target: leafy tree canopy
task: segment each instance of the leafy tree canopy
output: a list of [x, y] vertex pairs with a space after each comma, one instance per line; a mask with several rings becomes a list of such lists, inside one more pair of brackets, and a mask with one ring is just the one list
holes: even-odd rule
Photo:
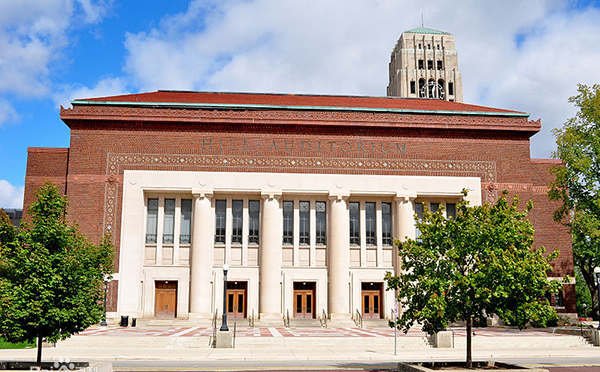
[[41, 361], [41, 340], [46, 339], [51, 342], [67, 338], [100, 321], [104, 314], [102, 303], [104, 278], [111, 274], [114, 248], [106, 238], [98, 247], [92, 244], [80, 234], [76, 226], [68, 223], [66, 216], [67, 200], [54, 185], [48, 183], [37, 192], [37, 199], [29, 208], [30, 222], [25, 221], [20, 229], [13, 228], [6, 214], [0, 212], [0, 332], [8, 342], [32, 342], [38, 339], [38, 365]]
[[532, 206], [530, 202], [522, 213], [517, 210], [518, 200], [516, 195], [510, 203], [505, 192], [494, 205], [471, 206], [464, 198], [458, 203], [456, 218], [446, 218], [441, 208], [435, 213], [425, 210], [422, 220], [415, 223], [421, 234], [416, 240], [396, 241], [403, 270], [397, 277], [387, 272], [386, 279], [389, 289], [396, 289], [404, 310], [396, 325], [407, 332], [415, 322], [420, 323], [427, 334], [433, 334], [443, 330], [452, 322], [465, 321], [467, 325], [467, 363], [471, 363], [471, 320], [484, 318], [489, 314], [495, 313], [506, 322], [522, 329], [530, 322], [542, 325], [557, 315], [544, 296], [546, 292], [557, 292], [561, 286], [560, 282], [546, 279], [551, 269], [549, 262], [559, 256], [557, 251], [546, 256], [544, 249], [532, 250], [534, 229], [526, 217]]
[[578, 94], [568, 99], [579, 109], [575, 117], [568, 120], [562, 128], [558, 128], [553, 131], [557, 140], [557, 150], [553, 153], [554, 157], [562, 160], [565, 165], [551, 169], [556, 179], [551, 185], [548, 195], [551, 200], [562, 201], [561, 206], [554, 212], [554, 219], [569, 227], [572, 236], [574, 264], [579, 270], [592, 294], [593, 309], [592, 313], [597, 320], [598, 308], [598, 291], [593, 272], [595, 267], [600, 266], [600, 85], [596, 84], [592, 86], [578, 85]]

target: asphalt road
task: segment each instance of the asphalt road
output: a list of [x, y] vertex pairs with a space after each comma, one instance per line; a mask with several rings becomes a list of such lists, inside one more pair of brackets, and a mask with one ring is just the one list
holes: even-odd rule
[[[396, 370], [396, 362], [368, 362], [362, 363], [354, 361], [343, 362], [339, 361], [261, 361], [236, 362], [220, 361], [194, 362], [163, 362], [141, 361], [114, 361], [113, 365], [114, 371], [127, 372], [136, 372], [179, 371], [183, 372], [206, 371], [298, 371], [317, 372], [334, 370], [338, 372], [349, 371], [369, 371]], [[550, 357], [521, 359], [498, 359], [497, 361], [507, 362], [530, 367], [539, 366], [546, 368], [551, 372], [600, 372], [600, 349], [597, 358], [554, 358]]]

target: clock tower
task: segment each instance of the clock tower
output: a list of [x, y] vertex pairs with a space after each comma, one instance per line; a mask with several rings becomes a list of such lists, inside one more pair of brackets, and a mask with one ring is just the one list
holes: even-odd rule
[[454, 44], [454, 36], [450, 33], [423, 27], [418, 27], [402, 33], [391, 54], [391, 60], [389, 64], [389, 84], [387, 88], [387, 96], [414, 98], [440, 99], [450, 101], [462, 102], [463, 98], [461, 74], [458, 68], [458, 59]]

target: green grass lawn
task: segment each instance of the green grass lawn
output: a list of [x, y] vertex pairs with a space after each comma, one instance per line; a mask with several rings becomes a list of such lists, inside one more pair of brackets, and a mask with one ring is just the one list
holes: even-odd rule
[[0, 336], [0, 349], [18, 349], [31, 348], [35, 347], [35, 343], [24, 343], [26, 342], [20, 343], [10, 343], [6, 341], [2, 338]]

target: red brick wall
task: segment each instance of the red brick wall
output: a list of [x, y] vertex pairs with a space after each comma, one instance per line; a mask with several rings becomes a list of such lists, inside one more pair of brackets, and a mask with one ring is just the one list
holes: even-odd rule
[[[504, 187], [519, 195], [523, 204], [531, 198], [535, 203], [530, 216], [536, 230], [536, 247], [545, 246], [549, 252], [560, 248], [561, 256], [555, 264], [555, 276], [569, 275], [573, 273], [570, 239], [564, 228], [554, 222], [550, 213], [557, 207], [546, 199], [546, 189], [551, 179], [548, 162], [530, 160], [530, 131], [508, 130], [528, 123], [521, 118], [514, 118], [511, 124], [507, 118], [473, 117], [462, 118], [448, 117], [448, 126], [439, 125], [435, 128], [421, 128], [406, 121], [410, 118], [420, 122], [447, 120], [437, 115], [406, 115], [403, 125], [382, 124], [367, 126], [358, 126], [367, 114], [357, 114], [357, 122], [338, 123], [328, 118], [326, 124], [304, 119], [303, 125], [293, 125], [307, 113], [292, 112], [275, 123], [257, 125], [236, 120], [238, 112], [231, 112], [228, 120], [199, 123], [187, 118], [180, 123], [173, 122], [122, 121], [68, 120], [71, 130], [71, 152], [62, 152], [69, 155], [67, 195], [71, 204], [70, 218], [80, 224], [82, 231], [94, 241], [99, 241], [109, 223], [114, 237], [120, 237], [122, 176], [125, 169], [261, 172], [418, 175], [429, 176], [481, 176], [485, 201], [493, 201]], [[28, 177], [50, 171], [34, 168], [45, 159], [33, 156], [30, 150], [31, 168], [28, 163]], [[483, 130], [489, 121], [493, 125], [506, 125], [506, 130]], [[106, 202], [111, 191], [116, 193], [114, 206]], [[462, 129], [452, 129], [451, 123], [461, 121]], [[113, 208], [114, 221], [106, 220]], [[474, 130], [465, 129], [465, 123], [471, 123]], [[570, 309], [569, 296], [565, 294], [566, 302]], [[240, 117], [249, 115], [244, 111], [240, 111]], [[115, 267], [118, 272], [118, 252]], [[401, 151], [394, 147], [401, 143]]]
[[24, 204], [24, 211], [26, 212], [30, 203], [34, 200], [35, 192], [49, 180], [58, 187], [63, 192], [65, 193], [68, 168], [69, 148], [42, 148], [28, 147], [27, 171], [25, 181]]

